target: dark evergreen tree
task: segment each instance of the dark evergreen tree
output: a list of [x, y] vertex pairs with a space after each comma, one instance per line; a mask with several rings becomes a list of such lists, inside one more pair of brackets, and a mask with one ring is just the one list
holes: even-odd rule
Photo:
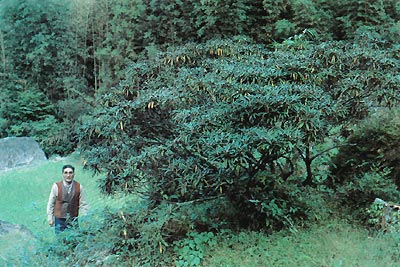
[[73, 35], [68, 23], [68, 19], [71, 15], [68, 3], [50, 0], [44, 1], [10, 0], [3, 3], [1, 16], [2, 20], [2, 30], [4, 37], [4, 50], [7, 57], [7, 63], [13, 71], [13, 75], [25, 81], [30, 87], [39, 89], [53, 102], [64, 98], [69, 90], [77, 92], [84, 91], [85, 85], [76, 70], [76, 63], [75, 58], [76, 52], [75, 47], [70, 46], [73, 39]]
[[[0, 30], [2, 34], [2, 78], [0, 82], [4, 96], [1, 101], [3, 123], [2, 135], [28, 135], [34, 137], [42, 143], [43, 147], [47, 153], [69, 153], [75, 145], [71, 145], [73, 131], [73, 123], [78, 117], [66, 116], [65, 103], [79, 98], [80, 103], [87, 103], [87, 94], [91, 95], [82, 72], [83, 66], [79, 56], [81, 52], [75, 42], [70, 2], [22, 0], [9, 0], [2, 3], [0, 15]], [[87, 106], [75, 105], [67, 112], [83, 111], [87, 110]], [[66, 127], [72, 131], [63, 131]], [[65, 121], [67, 117], [72, 121]]]

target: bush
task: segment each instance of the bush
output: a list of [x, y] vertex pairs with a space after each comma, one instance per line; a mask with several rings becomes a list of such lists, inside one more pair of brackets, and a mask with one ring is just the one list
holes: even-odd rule
[[76, 142], [74, 139], [75, 132], [74, 131], [74, 125], [67, 121], [63, 122], [59, 122], [53, 115], [48, 115], [40, 120], [36, 121], [31, 121], [23, 122], [17, 125], [12, 125], [9, 127], [8, 134], [12, 136], [30, 136], [34, 138], [38, 142], [45, 153], [48, 157], [52, 155], [67, 155], [73, 152], [76, 148]]
[[[176, 50], [159, 55], [159, 59], [134, 63], [128, 68], [126, 79], [98, 100], [105, 106], [96, 110], [94, 117], [87, 120], [80, 131], [84, 150], [89, 166], [108, 174], [102, 182], [103, 190], [110, 193], [120, 190], [131, 192], [142, 189], [143, 183], [147, 185], [149, 198], [157, 203], [168, 201], [179, 203], [212, 197], [224, 196], [242, 212], [242, 225], [257, 228], [265, 226], [267, 220], [270, 227], [281, 227], [283, 218], [302, 217], [303, 213], [298, 209], [296, 193], [298, 185], [303, 181], [301, 165], [303, 161], [307, 166], [306, 185], [313, 184], [310, 150], [311, 144], [324, 140], [330, 126], [324, 120], [333, 116], [334, 110], [330, 105], [330, 98], [321, 87], [312, 84], [297, 72], [299, 68], [305, 68], [301, 62], [311, 52], [306, 49], [303, 53], [283, 52], [275, 55], [262, 46], [256, 45], [245, 38], [239, 37], [231, 40], [214, 40], [202, 45], [189, 44]], [[279, 70], [274, 66], [288, 63], [288, 57], [293, 59], [292, 67]], [[287, 77], [297, 80], [292, 82], [284, 82]]]
[[365, 208], [371, 204], [375, 198], [380, 198], [390, 200], [396, 199], [400, 196], [398, 190], [400, 183], [398, 179], [400, 158], [397, 151], [400, 146], [400, 114], [398, 109], [390, 110], [385, 109], [378, 111], [351, 129], [351, 134], [348, 138], [347, 142], [349, 145], [340, 149], [338, 154], [333, 158], [334, 166], [331, 173], [330, 184], [338, 191], [341, 201], [345, 204], [355, 208], [359, 211]]
[[212, 232], [204, 232], [200, 233], [192, 232], [187, 235], [187, 238], [179, 241], [174, 244], [174, 249], [178, 259], [176, 261], [175, 266], [179, 267], [194, 266], [200, 266], [205, 256], [205, 249], [216, 249], [217, 245], [217, 240]]
[[[224, 204], [224, 199], [214, 199], [213, 201], [205, 202], [171, 203], [165, 202], [156, 206], [145, 200], [132, 206], [122, 207], [117, 214], [112, 212], [107, 215], [106, 219], [111, 229], [118, 229], [117, 240], [114, 245], [114, 253], [120, 256], [121, 260], [133, 260], [140, 266], [171, 266], [175, 261], [176, 253], [181, 255], [184, 259], [182, 260], [188, 260], [189, 255], [184, 255], [183, 249], [188, 241], [179, 241], [189, 237], [196, 237], [198, 232], [209, 232], [208, 236], [226, 226], [227, 222], [232, 221], [232, 218], [226, 219], [227, 214], [235, 215], [235, 210], [227, 211], [232, 208]], [[201, 253], [201, 243], [207, 239], [198, 243], [198, 253]]]
[[[239, 225], [246, 228], [274, 230], [294, 225], [311, 215], [316, 201], [307, 201], [308, 188], [322, 188], [328, 176], [323, 173], [330, 164], [329, 153], [346, 144], [341, 143], [348, 134], [347, 126], [352, 125], [375, 109], [398, 105], [397, 62], [395, 50], [390, 45], [386, 50], [381, 47], [362, 42], [349, 45], [343, 42], [330, 42], [313, 45], [313, 31], [305, 31], [294, 38], [275, 46], [274, 52], [240, 35], [231, 39], [217, 39], [201, 44], [187, 44], [156, 55], [150, 59], [133, 63], [127, 68], [125, 79], [96, 100], [100, 105], [84, 122], [79, 131], [82, 150], [89, 168], [106, 175], [99, 184], [106, 194], [121, 191], [128, 193], [141, 192], [147, 196], [155, 213], [161, 212], [158, 207], [178, 206], [197, 201], [207, 203], [210, 199], [223, 198], [237, 211], [235, 220], [228, 221], [227, 227]], [[183, 237], [179, 227], [170, 229], [179, 237]], [[152, 228], [158, 233], [162, 229], [151, 221]], [[177, 215], [176, 220], [188, 226], [184, 218]], [[381, 176], [365, 176], [367, 182]], [[153, 252], [157, 246], [151, 242], [148, 249]], [[209, 220], [205, 231], [213, 228]], [[164, 234], [158, 234], [160, 241], [164, 240]], [[149, 210], [146, 216], [153, 216]]]

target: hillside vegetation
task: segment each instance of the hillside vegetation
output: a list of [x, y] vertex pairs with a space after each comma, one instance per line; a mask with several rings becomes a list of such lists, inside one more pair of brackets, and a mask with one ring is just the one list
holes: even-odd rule
[[[336, 223], [362, 244], [368, 244], [367, 231], [379, 247], [380, 242], [388, 242], [388, 253], [369, 253], [367, 259], [389, 265], [397, 262], [391, 251], [396, 234], [378, 237], [380, 209], [370, 206], [376, 198], [395, 202], [399, 200], [399, 132], [400, 6], [397, 0], [364, 1], [338, 0], [315, 1], [311, 0], [253, 1], [247, 0], [216, 1], [98, 0], [73, 1], [36, 0], [4, 0], [0, 7], [0, 136], [31, 136], [38, 140], [48, 156], [76, 154], [81, 168], [98, 179], [86, 181], [92, 188], [93, 203], [121, 200], [120, 204], [103, 209], [94, 209], [97, 217], [82, 222], [80, 230], [66, 233], [60, 246], [48, 239], [38, 253], [43, 259], [81, 266], [117, 262], [139, 266], [169, 266], [224, 265], [207, 253], [216, 249], [215, 244], [226, 244], [230, 248], [245, 234], [244, 240], [252, 240], [254, 233], [260, 233], [261, 240], [277, 237], [277, 248], [287, 234], [305, 246], [318, 231], [317, 224], [328, 231], [326, 238], [333, 238]], [[309, 254], [307, 248], [292, 265], [352, 265], [350, 258], [337, 249], [339, 256]], [[32, 210], [47, 197], [46, 193], [30, 201]], [[21, 218], [4, 214], [13, 222], [20, 222]], [[27, 226], [39, 218], [26, 218]], [[256, 252], [254, 257], [264, 258], [265, 254]], [[286, 264], [277, 260], [272, 266]]]
[[[107, 222], [100, 218], [105, 208], [118, 212], [125, 211], [127, 198], [107, 198], [99, 194], [96, 184], [97, 177], [82, 169], [82, 162], [76, 155], [59, 161], [45, 163], [39, 166], [34, 166], [0, 174], [0, 187], [9, 189], [0, 200], [0, 205], [8, 208], [0, 210], [0, 218], [18, 224], [25, 224], [38, 240], [21, 240], [16, 236], [2, 235], [0, 242], [0, 265], [7, 266], [133, 266], [136, 260], [123, 257], [111, 257], [106, 242], [98, 231], [97, 237], [87, 235], [88, 229], [101, 229]], [[399, 265], [398, 248], [399, 234], [382, 235], [369, 233], [364, 227], [337, 214], [327, 214], [325, 218], [314, 224], [307, 227], [293, 227], [288, 230], [267, 234], [257, 231], [223, 232], [216, 234], [191, 234], [185, 239], [176, 243], [174, 259], [169, 266], [227, 266], [236, 267], [265, 266], [342, 266], [384, 267]], [[77, 180], [84, 184], [87, 191], [91, 209], [90, 214], [83, 220], [79, 231], [66, 234], [62, 239], [68, 240], [78, 237], [79, 245], [72, 246], [55, 238], [53, 230], [46, 223], [46, 203], [51, 183], [58, 180], [61, 174], [60, 169], [65, 163], [71, 163], [77, 166]], [[31, 187], [33, 194], [26, 194], [28, 183]], [[17, 201], [15, 195], [19, 196]]]

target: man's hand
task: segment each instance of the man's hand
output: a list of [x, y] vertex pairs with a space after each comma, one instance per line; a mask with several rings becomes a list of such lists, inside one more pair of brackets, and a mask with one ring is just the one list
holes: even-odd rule
[[50, 219], [49, 221], [48, 219], [49, 226], [53, 226], [54, 223], [52, 219]]

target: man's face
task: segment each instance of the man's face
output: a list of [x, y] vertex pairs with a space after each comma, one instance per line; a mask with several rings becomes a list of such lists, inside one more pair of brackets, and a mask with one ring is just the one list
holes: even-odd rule
[[67, 183], [71, 183], [73, 181], [74, 177], [74, 172], [71, 168], [67, 168], [63, 170], [63, 178]]

